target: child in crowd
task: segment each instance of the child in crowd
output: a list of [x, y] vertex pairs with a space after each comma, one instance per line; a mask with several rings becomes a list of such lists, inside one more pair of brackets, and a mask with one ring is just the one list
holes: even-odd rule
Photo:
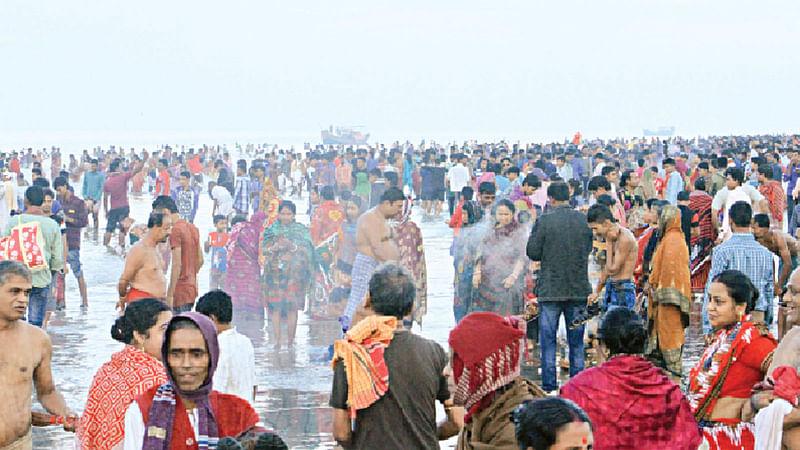
[[204, 245], [205, 252], [208, 253], [211, 249], [211, 262], [209, 284], [209, 290], [224, 289], [225, 284], [226, 264], [227, 255], [225, 247], [229, 238], [228, 227], [228, 221], [226, 217], [222, 215], [217, 215], [213, 218], [216, 231], [210, 233], [207, 240]]

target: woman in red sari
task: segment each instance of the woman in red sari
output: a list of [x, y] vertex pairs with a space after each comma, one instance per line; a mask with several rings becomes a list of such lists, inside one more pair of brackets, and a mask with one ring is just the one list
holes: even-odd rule
[[706, 306], [710, 323], [715, 331], [713, 338], [695, 367], [691, 369], [687, 397], [711, 450], [753, 449], [755, 444], [753, 422], [741, 420], [753, 386], [762, 380], [771, 362], [777, 342], [763, 325], [752, 322], [749, 313], [758, 296], [758, 292], [745, 274], [735, 270], [725, 270], [713, 279], [709, 289], [709, 300]]
[[608, 352], [609, 359], [600, 366], [585, 370], [572, 378], [560, 391], [560, 396], [573, 401], [587, 413], [594, 427], [595, 435], [594, 449], [653, 449], [696, 450], [703, 439], [691, 410], [678, 385], [674, 384], [664, 373], [643, 357], [648, 334], [638, 315], [629, 308], [620, 307], [611, 309], [605, 316], [598, 332], [602, 350]]
[[112, 355], [110, 361], [106, 363], [97, 371], [90, 388], [87, 402], [77, 430], [77, 448], [84, 450], [98, 450], [123, 449], [125, 411], [135, 398], [149, 389], [167, 382], [167, 376], [161, 361], [161, 347], [165, 329], [172, 316], [171, 309], [164, 303], [155, 299], [143, 299], [128, 305], [123, 316], [118, 318], [111, 330], [112, 338], [126, 344], [123, 350]]

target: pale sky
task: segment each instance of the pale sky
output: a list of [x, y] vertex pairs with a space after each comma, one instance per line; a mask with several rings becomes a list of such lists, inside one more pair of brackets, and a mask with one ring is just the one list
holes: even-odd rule
[[570, 136], [579, 129], [585, 136], [638, 136], [643, 129], [673, 124], [682, 135], [763, 132], [800, 132], [800, 1], [617, 0], [488, 2], [484, 1], [126, 1], [0, 0], [0, 146], [72, 135], [107, 137], [155, 136], [232, 137], [319, 142], [319, 130], [331, 124], [362, 125], [381, 143], [404, 138], [545, 140]]

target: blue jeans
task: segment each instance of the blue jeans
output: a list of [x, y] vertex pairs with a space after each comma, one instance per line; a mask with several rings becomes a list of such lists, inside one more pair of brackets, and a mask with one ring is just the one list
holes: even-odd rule
[[42, 288], [33, 287], [29, 296], [28, 315], [27, 319], [30, 324], [38, 327], [42, 326], [47, 307], [48, 299], [50, 295], [50, 286]]
[[581, 310], [587, 306], [586, 300], [572, 300], [568, 301], [540, 301], [539, 330], [539, 341], [541, 350], [542, 372], [542, 388], [546, 391], [551, 391], [558, 388], [555, 363], [556, 351], [556, 340], [560, 316], [563, 314], [567, 327], [567, 339], [569, 347], [570, 376], [572, 377], [584, 369], [584, 325], [574, 329], [570, 329], [570, 325]]

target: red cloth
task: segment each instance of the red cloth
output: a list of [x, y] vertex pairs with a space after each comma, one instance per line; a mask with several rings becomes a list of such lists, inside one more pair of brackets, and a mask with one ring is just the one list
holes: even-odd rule
[[[259, 418], [257, 414], [247, 401], [235, 396], [212, 391], [208, 398], [217, 423], [219, 438], [236, 436], [259, 422]], [[171, 449], [199, 449], [194, 434], [186, 409], [179, 396], [176, 396], [175, 413], [170, 445]], [[153, 398], [159, 386], [155, 386], [135, 399], [141, 411], [146, 430], [149, 411], [153, 402]]]
[[702, 437], [689, 404], [678, 386], [672, 382], [658, 369], [641, 356], [618, 356], [600, 366], [585, 370], [572, 378], [560, 391], [561, 397], [574, 401], [589, 415], [594, 428], [594, 448], [598, 450], [609, 449], [654, 449], [695, 450], [700, 444]]
[[315, 211], [309, 227], [309, 232], [314, 246], [318, 246], [327, 239], [338, 232], [339, 227], [344, 220], [344, 211], [342, 206], [336, 202], [331, 200], [327, 200], [320, 205]]
[[157, 197], [161, 195], [170, 195], [170, 176], [168, 170], [161, 170], [157, 175], [156, 184], [154, 192], [154, 197]]
[[126, 304], [129, 304], [135, 301], [140, 300], [146, 298], [157, 298], [163, 301], [164, 299], [147, 292], [131, 287], [128, 292], [126, 296]]
[[800, 403], [800, 379], [795, 368], [788, 366], [780, 366], [773, 371], [772, 376], [774, 384], [774, 394], [783, 399], [791, 403], [796, 408]]
[[77, 434], [81, 449], [105, 450], [110, 449], [122, 441], [124, 434], [124, 416], [130, 402], [149, 389], [168, 382], [164, 367], [159, 360], [127, 344], [123, 350], [112, 355], [111, 360], [103, 365], [95, 375], [89, 392], [88, 399], [79, 423]]
[[525, 334], [520, 329], [509, 326], [509, 320], [514, 318], [507, 318], [491, 312], [473, 312], [462, 319], [456, 327], [451, 331], [448, 342], [452, 350], [459, 354], [460, 358], [466, 366], [471, 366], [482, 361], [488, 356], [503, 347], [519, 340]]
[[181, 265], [179, 278], [173, 296], [173, 306], [178, 307], [195, 302], [198, 295], [197, 278], [197, 273], [199, 269], [199, 232], [197, 227], [183, 219], [179, 219], [178, 221], [174, 222], [169, 240], [171, 250], [181, 247]]
[[786, 205], [785, 193], [783, 189], [782, 184], [778, 181], [773, 180], [764, 185], [760, 185], [759, 188], [760, 193], [765, 196], [768, 201], [769, 207], [775, 221], [779, 224], [783, 219], [783, 215]]

